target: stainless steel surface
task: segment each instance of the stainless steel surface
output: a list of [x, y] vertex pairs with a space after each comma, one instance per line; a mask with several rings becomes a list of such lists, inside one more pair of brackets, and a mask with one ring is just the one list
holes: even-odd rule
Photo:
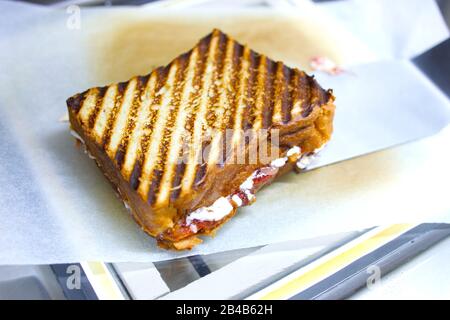
[[65, 299], [63, 292], [50, 267], [46, 265], [39, 266], [33, 265], [28, 265], [16, 266], [0, 266], [0, 299]]
[[408, 261], [390, 273], [381, 276], [381, 280], [377, 285], [370, 288], [363, 288], [349, 298], [355, 300], [380, 299], [392, 300], [401, 299], [450, 299], [450, 278], [448, 275], [448, 264], [450, 260], [450, 238], [447, 238], [419, 255], [415, 258]]

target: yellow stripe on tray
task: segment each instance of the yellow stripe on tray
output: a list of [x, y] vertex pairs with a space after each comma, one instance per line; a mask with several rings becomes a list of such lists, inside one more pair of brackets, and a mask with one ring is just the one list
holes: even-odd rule
[[104, 262], [82, 262], [81, 266], [97, 296], [99, 300], [124, 300], [125, 298], [122, 293], [116, 282]]
[[354, 262], [356, 260], [366, 255], [394, 239], [417, 225], [414, 224], [396, 224], [383, 227], [378, 227], [368, 232], [338, 249], [332, 252], [312, 263], [302, 268], [247, 298], [248, 299], [277, 300], [287, 299], [299, 293]]

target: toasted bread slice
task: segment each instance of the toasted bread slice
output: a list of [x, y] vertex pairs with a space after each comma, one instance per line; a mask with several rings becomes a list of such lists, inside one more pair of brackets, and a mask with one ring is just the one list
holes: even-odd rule
[[[252, 202], [257, 189], [296, 166], [302, 168], [310, 157], [330, 139], [334, 109], [332, 93], [321, 88], [314, 79], [303, 72], [286, 66], [255, 52], [218, 30], [200, 40], [192, 50], [179, 56], [166, 66], [157, 68], [147, 75], [135, 77], [126, 82], [93, 88], [69, 98], [67, 102], [71, 127], [116, 190], [136, 220], [147, 233], [157, 238], [160, 245], [166, 248], [188, 249], [201, 242], [197, 235], [213, 233], [217, 228], [234, 215], [238, 207]], [[246, 136], [246, 132], [270, 132], [264, 136], [269, 145], [273, 145], [275, 129], [277, 134], [278, 154], [263, 159], [259, 155], [253, 161], [235, 162], [238, 146], [242, 146], [246, 159], [257, 150], [250, 147], [255, 138]], [[231, 133], [231, 139], [224, 138]]]

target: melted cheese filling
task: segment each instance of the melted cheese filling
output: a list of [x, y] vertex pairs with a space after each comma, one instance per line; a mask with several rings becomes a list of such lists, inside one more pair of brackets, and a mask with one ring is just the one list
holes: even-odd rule
[[[227, 197], [222, 197], [216, 200], [211, 206], [199, 208], [188, 215], [186, 219], [186, 223], [190, 228], [192, 232], [196, 233], [198, 230], [195, 221], [217, 221], [221, 220], [230, 214], [231, 214], [234, 208], [243, 206], [244, 202], [240, 196], [236, 193]], [[301, 155], [301, 149], [297, 145], [288, 150], [285, 157], [276, 159], [272, 161], [269, 167], [277, 169], [285, 166], [290, 157], [297, 156], [296, 165], [299, 169], [305, 169], [314, 159], [316, 155], [323, 147], [316, 149], [313, 153]], [[261, 170], [256, 170], [240, 185], [239, 190], [243, 192], [247, 199], [251, 202], [255, 197], [251, 190], [253, 189], [255, 179]]]

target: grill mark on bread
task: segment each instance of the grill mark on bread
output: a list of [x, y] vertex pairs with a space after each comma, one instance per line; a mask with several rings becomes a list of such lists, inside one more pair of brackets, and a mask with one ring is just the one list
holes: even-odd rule
[[83, 92], [75, 95], [69, 98], [68, 98], [66, 102], [69, 108], [76, 114], [78, 114], [80, 109], [81, 109], [83, 103], [89, 90], [87, 90]]
[[85, 98], [79, 111], [79, 116], [80, 122], [83, 126], [87, 126], [88, 125], [89, 117], [96, 105], [96, 101], [99, 90], [98, 88], [94, 88], [89, 90], [86, 94], [86, 98]]
[[302, 117], [307, 117], [310, 113], [312, 109], [313, 104], [312, 102], [313, 94], [313, 90], [312, 86], [314, 85], [314, 81], [312, 77], [306, 75], [305, 79], [306, 81], [305, 89], [307, 90], [307, 96], [303, 104], [302, 111]]
[[162, 177], [162, 171], [158, 169], [154, 169], [153, 172], [151, 183], [148, 193], [147, 199], [148, 203], [153, 204], [155, 203], [156, 199], [156, 193], [160, 180]]
[[246, 159], [244, 153], [244, 159], [242, 159], [241, 151], [245, 149], [245, 144], [248, 143], [248, 139], [244, 137], [243, 127], [244, 125], [244, 114], [247, 107], [247, 92], [249, 81], [250, 71], [249, 73], [250, 65], [249, 59], [250, 61], [251, 52], [248, 46], [244, 46], [240, 62], [239, 74], [238, 78], [237, 91], [237, 96], [235, 100], [234, 122], [233, 129], [232, 145], [234, 149], [232, 151], [233, 161], [237, 161], [239, 162]]
[[219, 103], [220, 97], [220, 93], [223, 87], [223, 69], [224, 63], [225, 49], [227, 44], [227, 40], [226, 36], [217, 31], [214, 31], [213, 36], [217, 37], [216, 52], [214, 56], [214, 63], [215, 67], [211, 83], [211, 90], [209, 93], [209, 111], [206, 115], [207, 127], [213, 129], [220, 129], [219, 121], [220, 116], [223, 110], [222, 106]]
[[99, 112], [102, 106], [105, 94], [108, 88], [109, 87], [99, 87], [97, 91], [96, 101], [94, 107], [90, 113], [88, 119], [88, 126], [91, 130], [94, 126]]
[[[161, 171], [161, 169], [158, 165], [158, 157], [161, 143], [168, 143], [163, 141], [164, 125], [169, 114], [169, 105], [172, 99], [173, 82], [175, 78], [178, 68], [176, 64], [174, 64], [161, 68], [157, 69], [158, 75], [158, 81], [161, 85], [157, 89], [151, 108], [155, 108], [157, 113], [151, 134], [148, 138], [149, 142], [148, 150], [144, 154], [144, 159], [142, 171], [142, 174], [138, 191], [145, 200], [154, 201], [154, 197], [152, 193], [155, 191], [153, 187], [150, 193], [149, 186], [150, 180], [153, 186], [155, 179], [154, 174], [157, 170]], [[151, 195], [152, 199], [148, 199]], [[157, 181], [162, 177], [155, 180]]]
[[283, 73], [282, 82], [281, 103], [281, 107], [282, 123], [285, 124], [291, 121], [291, 109], [292, 105], [291, 94], [292, 69], [289, 68], [283, 65], [282, 68], [282, 75]]
[[102, 100], [101, 106], [99, 110], [93, 125], [92, 131], [95, 138], [98, 144], [101, 145], [104, 139], [104, 134], [111, 111], [114, 107], [116, 99], [117, 89], [117, 85], [112, 85], [108, 87]]
[[139, 159], [142, 157], [139, 157], [134, 163], [133, 169], [131, 174], [129, 180], [131, 187], [133, 190], [137, 190], [138, 187], [140, 182], [139, 178], [140, 178], [142, 171], [142, 159]]
[[261, 55], [258, 54], [250, 50], [249, 61], [249, 74], [246, 92], [246, 107], [244, 111], [243, 118], [243, 130], [247, 130], [253, 128], [254, 123], [255, 119], [256, 98], [256, 94], [258, 90], [258, 84], [257, 77], [259, 64], [260, 66]]
[[235, 100], [236, 105], [234, 115], [234, 129], [233, 144], [238, 146], [241, 142], [241, 136], [243, 125], [243, 114], [247, 106], [246, 105], [247, 101], [246, 100], [247, 91], [249, 76], [249, 69], [250, 65], [249, 61], [250, 53], [250, 49], [245, 45], [240, 61], [240, 67], [238, 79], [237, 96]]
[[[147, 87], [149, 79], [150, 79], [150, 74], [146, 74], [148, 75], [138, 76], [137, 77], [137, 85], [139, 89], [141, 94], [142, 94], [143, 90]], [[141, 97], [141, 95], [138, 96]]]
[[238, 104], [239, 100], [237, 92], [239, 92], [240, 83], [240, 79], [242, 64], [242, 58], [244, 50], [244, 46], [238, 43], [234, 43], [233, 61], [232, 59], [233, 70], [231, 79], [231, 87], [229, 91], [230, 107], [229, 111], [229, 115], [227, 124], [227, 128], [234, 128], [235, 126], [237, 104]]
[[124, 149], [122, 145], [119, 145], [119, 146], [116, 152], [114, 159], [116, 164], [119, 169], [121, 168], [124, 160], [125, 154], [125, 153]]
[[111, 110], [107, 120], [106, 124], [102, 137], [102, 149], [106, 151], [106, 150], [111, 138], [112, 132], [116, 118], [120, 109], [122, 105], [123, 99], [123, 95], [128, 85], [126, 85], [122, 81], [122, 83], [117, 84], [117, 94], [115, 97], [114, 101], [114, 105]]
[[266, 57], [266, 70], [265, 87], [264, 102], [262, 114], [262, 128], [267, 129], [272, 125], [273, 108], [274, 98], [273, 96], [275, 91], [274, 86], [275, 79], [274, 75], [276, 68], [276, 63], [272, 60]]
[[300, 73], [299, 71], [295, 69], [292, 76], [291, 81], [292, 90], [291, 91], [292, 100], [291, 101], [292, 107], [291, 105], [290, 115], [291, 119], [296, 119], [300, 114], [301, 116], [301, 103], [300, 86], [299, 82], [301, 77], [300, 78]]
[[152, 117], [153, 112], [150, 107], [154, 97], [153, 93], [156, 83], [157, 76], [154, 72], [150, 77], [138, 77], [139, 91], [139, 96], [136, 98], [139, 109], [136, 116], [135, 123], [130, 133], [126, 147], [124, 163], [122, 169], [122, 174], [126, 180], [130, 179], [130, 184], [133, 173], [135, 181], [133, 181], [134, 184], [139, 183], [139, 176], [136, 177], [136, 166], [141, 169], [142, 163], [139, 163], [139, 160], [142, 161], [142, 145], [141, 141], [148, 133], [148, 127], [146, 130], [146, 125]]
[[189, 157], [186, 164], [186, 167], [182, 181], [182, 194], [189, 193], [193, 183], [194, 183], [196, 171], [196, 166], [201, 158], [201, 148], [196, 147], [201, 141], [203, 136], [206, 123], [204, 121], [206, 112], [208, 111], [209, 93], [213, 84], [217, 71], [215, 63], [217, 53], [218, 35], [213, 33], [210, 39], [207, 39], [209, 43], [205, 65], [205, 69], [203, 73], [200, 96], [198, 98], [198, 104], [196, 104], [194, 109], [195, 119], [192, 129], [192, 148], [190, 148]]
[[[158, 81], [163, 79], [160, 72], [156, 71], [151, 74], [149, 82], [149, 87], [144, 96], [143, 105], [148, 112], [147, 118], [142, 125], [142, 131], [136, 138], [137, 150], [135, 150], [135, 162], [138, 162], [139, 167], [139, 176], [135, 176], [136, 182], [136, 189], [142, 198], [142, 199], [146, 200], [147, 198], [145, 193], [139, 191], [140, 185], [142, 181], [145, 181], [143, 177], [143, 169], [144, 163], [150, 144], [150, 140], [153, 133], [154, 125], [156, 122], [159, 112], [158, 104], [157, 103], [160, 99], [160, 97], [155, 95], [165, 83]], [[133, 149], [128, 152], [130, 156], [133, 155]], [[130, 163], [132, 163], [134, 159], [130, 159]], [[136, 163], [134, 163], [133, 168], [136, 167]]]
[[205, 162], [202, 163], [197, 165], [196, 174], [194, 181], [194, 188], [199, 186], [202, 182], [205, 177], [207, 170], [207, 163]]
[[123, 95], [125, 91], [129, 84], [129, 81], [125, 82], [119, 82], [117, 85], [118, 89], [118, 93], [119, 95]]
[[322, 89], [314, 78], [315, 77], [311, 77], [310, 81], [310, 85], [312, 93], [312, 97], [313, 97], [310, 103], [310, 111], [308, 114], [312, 112], [316, 107], [319, 107], [327, 102], [330, 98], [331, 97], [330, 92]]
[[272, 97], [273, 101], [273, 106], [272, 123], [277, 124], [281, 124], [283, 119], [282, 112], [283, 96], [284, 84], [284, 72], [283, 74], [284, 65], [280, 62], [276, 62], [275, 81], [274, 86], [275, 86]]
[[130, 110], [128, 114], [127, 120], [117, 152], [119, 155], [119, 159], [117, 162], [118, 167], [121, 171], [125, 178], [128, 180], [129, 172], [128, 173], [125, 167], [123, 171], [122, 165], [124, 164], [125, 158], [127, 154], [129, 142], [130, 138], [135, 130], [137, 118], [140, 111], [142, 112], [141, 103], [141, 99], [143, 90], [145, 90], [149, 77], [138, 76], [136, 79], [136, 86], [133, 93]]
[[159, 198], [163, 201], [169, 201], [169, 196], [175, 180], [181, 180], [181, 176], [177, 176], [185, 171], [180, 171], [175, 168], [180, 161], [183, 161], [182, 157], [183, 147], [184, 128], [186, 120], [187, 114], [189, 114], [191, 106], [191, 99], [193, 83], [197, 70], [198, 72], [197, 64], [198, 50], [195, 49], [186, 55], [184, 59], [184, 80], [180, 78], [182, 82], [182, 88], [180, 87], [181, 92], [177, 116], [175, 120], [175, 127], [171, 137], [171, 147], [167, 154], [169, 158], [165, 165], [165, 168], [162, 179], [162, 186]]
[[[111, 159], [114, 159], [116, 154], [118, 150], [122, 149], [121, 142], [129, 118], [131, 106], [133, 102], [134, 93], [136, 86], [136, 78], [133, 78], [129, 83], [123, 95], [121, 106], [117, 113], [116, 117], [111, 130], [112, 133], [110, 137], [110, 140], [106, 148], [106, 150]], [[120, 155], [118, 159], [122, 159]]]
[[179, 154], [184, 162], [183, 170], [177, 170], [176, 173], [180, 174], [180, 177], [176, 176], [175, 175], [174, 180], [179, 180], [179, 185], [176, 186], [177, 192], [174, 193], [177, 197], [181, 195], [183, 190], [183, 181], [185, 181], [186, 169], [188, 166], [185, 162], [189, 163], [190, 150], [193, 146], [193, 136], [194, 126], [197, 116], [197, 112], [199, 105], [200, 94], [203, 89], [203, 76], [207, 63], [207, 58], [210, 47], [210, 41], [213, 35], [210, 35], [200, 41], [197, 47], [198, 53], [193, 62], [195, 68], [191, 86], [191, 90], [187, 92], [183, 99], [186, 100], [185, 106], [186, 110], [186, 117], [183, 126], [185, 134], [182, 139], [183, 146], [185, 147], [184, 153]]
[[204, 158], [208, 155], [205, 154], [206, 150], [208, 150], [210, 146], [210, 141], [203, 141], [200, 149], [201, 155], [201, 163], [196, 166], [196, 170], [193, 184], [195, 188], [196, 187], [203, 183], [207, 170], [207, 168], [209, 164], [206, 160], [208, 160]]
[[184, 162], [181, 162], [176, 165], [175, 175], [174, 176], [174, 180], [172, 181], [172, 185], [170, 195], [170, 200], [174, 200], [178, 198], [181, 192], [181, 180], [185, 170], [186, 166]]
[[[174, 148], [175, 144], [173, 140], [174, 131], [178, 129], [178, 117], [180, 113], [179, 110], [182, 108], [181, 103], [182, 98], [179, 93], [184, 89], [185, 84], [184, 80], [186, 75], [189, 60], [182, 57], [176, 61], [178, 66], [177, 71], [173, 85], [172, 96], [171, 101], [169, 106], [170, 110], [167, 118], [163, 135], [163, 141], [159, 153], [159, 168], [161, 168], [163, 175], [159, 181], [158, 185], [155, 186], [155, 192], [158, 196], [156, 198], [156, 202], [161, 205], [164, 203], [169, 201], [168, 195], [166, 193], [165, 188], [170, 192], [170, 187], [173, 176], [170, 168], [175, 164], [173, 160], [177, 161], [177, 159], [168, 159], [171, 148]], [[163, 192], [157, 192], [162, 189]]]
[[[234, 41], [233, 48], [233, 53], [231, 63], [231, 75], [229, 83], [227, 87], [227, 94], [229, 106], [228, 110], [226, 112], [224, 123], [224, 128], [235, 129], [236, 112], [238, 101], [238, 96], [240, 81], [241, 67], [242, 57], [244, 49], [244, 46]], [[233, 143], [225, 143], [222, 153], [223, 164], [231, 160], [233, 155], [234, 145]], [[233, 130], [233, 135], [230, 137], [226, 137], [225, 140], [229, 142], [230, 140], [233, 142], [235, 134]], [[231, 132], [227, 132], [228, 134]]]
[[255, 104], [252, 116], [253, 118], [252, 123], [255, 130], [261, 129], [263, 125], [263, 118], [262, 116], [264, 107], [265, 99], [264, 95], [265, 93], [267, 74], [267, 68], [266, 64], [267, 58], [264, 56], [260, 56], [259, 60], [259, 64], [257, 68], [256, 82], [255, 83], [256, 86], [254, 94]]
[[225, 119], [227, 116], [226, 112], [229, 108], [228, 95], [229, 95], [228, 86], [232, 72], [232, 60], [234, 48], [234, 42], [223, 34], [221, 32], [218, 46], [220, 55], [217, 60], [218, 66], [218, 79], [219, 83], [217, 85], [217, 102], [218, 106], [216, 110], [216, 117], [214, 127], [216, 130], [212, 139], [210, 151], [208, 159], [208, 168], [214, 168], [215, 164], [219, 162], [223, 162], [223, 160], [219, 158], [221, 156], [223, 133], [226, 123]]

